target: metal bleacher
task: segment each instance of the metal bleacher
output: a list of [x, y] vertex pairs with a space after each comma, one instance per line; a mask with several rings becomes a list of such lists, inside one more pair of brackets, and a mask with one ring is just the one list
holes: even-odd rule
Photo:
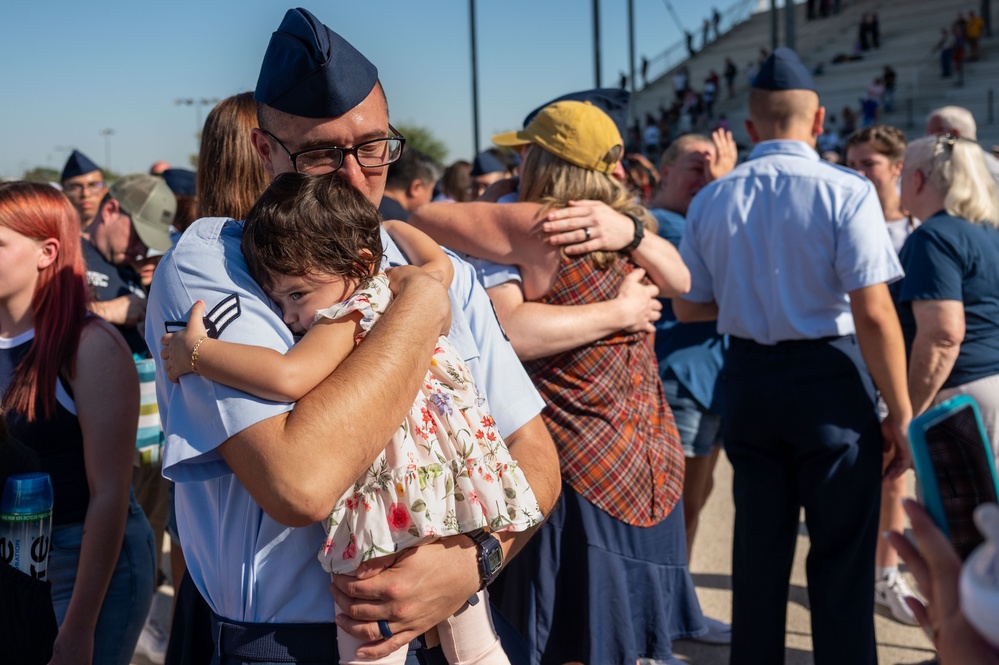
[[[939, 57], [933, 50], [943, 27], [949, 28], [959, 12], [980, 11], [980, 0], [844, 0], [839, 14], [807, 21], [805, 4], [795, 6], [796, 49], [809, 69], [822, 68], [815, 78], [822, 103], [830, 114], [839, 116], [846, 105], [858, 112], [865, 90], [888, 64], [898, 73], [894, 113], [882, 113], [878, 121], [902, 128], [911, 138], [922, 135], [926, 114], [935, 107], [951, 104], [967, 107], [977, 119], [979, 142], [986, 148], [999, 144], [999, 129], [993, 107], [993, 94], [999, 86], [999, 25], [994, 25], [994, 35], [981, 40], [981, 59], [977, 62], [966, 62], [963, 83], [959, 86], [957, 74], [941, 79]], [[739, 144], [749, 146], [743, 123], [746, 116], [747, 64], [757, 61], [761, 49], [771, 47], [771, 12], [738, 11], [746, 2], [735, 5], [733, 20], [725, 32], [690, 58], [680, 59], [676, 45], [651, 62], [670, 65], [657, 68], [655, 77], [633, 95], [633, 118], [644, 118], [647, 112], [658, 117], [660, 106], [669, 106], [673, 99], [672, 78], [677, 69], [686, 63], [690, 74], [690, 84], [699, 91], [712, 69], [721, 76], [727, 56], [739, 67], [735, 98], [728, 99], [723, 80], [714, 111], [716, 118], [724, 113]], [[880, 48], [861, 52], [862, 59], [834, 64], [836, 56], [854, 54], [861, 18], [867, 12], [878, 12], [880, 30]], [[786, 11], [778, 8], [779, 43], [784, 43]], [[992, 18], [999, 17], [999, 0], [989, 0]]]

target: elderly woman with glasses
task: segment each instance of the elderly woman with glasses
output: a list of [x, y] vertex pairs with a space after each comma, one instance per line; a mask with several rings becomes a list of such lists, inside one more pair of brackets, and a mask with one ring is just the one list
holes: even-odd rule
[[982, 149], [975, 143], [951, 134], [920, 139], [908, 145], [901, 177], [901, 204], [924, 223], [909, 236], [899, 255], [907, 276], [892, 287], [909, 353], [909, 390], [915, 416], [934, 404], [958, 394], [971, 395], [978, 403], [994, 452], [999, 441], [999, 227], [999, 196], [986, 166]]

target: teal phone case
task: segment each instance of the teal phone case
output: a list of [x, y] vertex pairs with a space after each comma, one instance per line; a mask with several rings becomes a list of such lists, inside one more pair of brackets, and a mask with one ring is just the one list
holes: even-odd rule
[[[955, 537], [949, 521], [947, 507], [951, 510], [952, 518], [958, 511], [967, 525], [971, 523], [971, 512], [978, 503], [996, 500], [999, 495], [999, 482], [996, 475], [995, 461], [977, 404], [971, 397], [961, 395], [950, 399], [926, 411], [911, 422], [909, 435], [916, 475], [922, 491], [923, 504], [939, 528], [954, 542]], [[936, 427], [942, 436], [961, 442], [957, 445], [943, 447], [928, 440], [927, 433]], [[965, 409], [970, 409], [974, 420], [967, 418]], [[984, 459], [988, 470], [980, 469]]]

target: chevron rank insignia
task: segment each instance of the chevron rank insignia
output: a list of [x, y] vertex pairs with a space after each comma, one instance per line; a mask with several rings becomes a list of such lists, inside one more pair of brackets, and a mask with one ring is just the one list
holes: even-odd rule
[[[238, 294], [231, 294], [222, 300], [205, 315], [203, 322], [209, 338], [218, 339], [224, 330], [241, 315], [240, 299]], [[187, 326], [186, 322], [180, 321], [166, 321], [165, 326], [168, 333], [177, 331]]]

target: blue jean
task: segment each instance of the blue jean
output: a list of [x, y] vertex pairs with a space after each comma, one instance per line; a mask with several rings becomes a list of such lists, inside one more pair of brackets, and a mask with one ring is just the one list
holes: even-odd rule
[[[154, 590], [156, 565], [154, 540], [151, 527], [132, 493], [121, 551], [102, 605], [95, 630], [93, 665], [128, 665], [149, 611]], [[52, 596], [57, 622], [61, 625], [65, 617], [73, 590], [79, 561], [83, 523], [54, 526], [48, 572], [52, 587]]]
[[953, 48], [946, 48], [941, 50], [940, 55], [940, 61], [942, 78], [951, 76], [952, 70]]
[[701, 405], [692, 394], [678, 379], [672, 369], [667, 369], [662, 376], [664, 395], [673, 413], [675, 422], [680, 436], [685, 457], [700, 457], [709, 455], [715, 447], [722, 445], [721, 428], [721, 416]]

